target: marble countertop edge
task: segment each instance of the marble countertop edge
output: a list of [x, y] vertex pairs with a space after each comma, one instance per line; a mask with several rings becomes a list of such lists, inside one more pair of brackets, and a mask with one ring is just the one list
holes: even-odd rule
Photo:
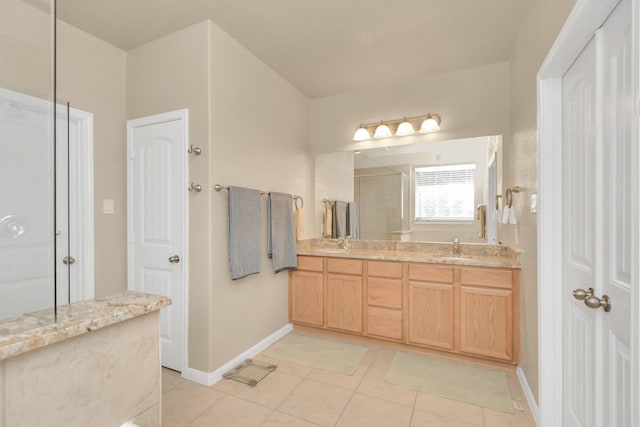
[[58, 307], [58, 321], [54, 323], [51, 309], [12, 318], [0, 322], [0, 360], [4, 360], [50, 345], [135, 318], [158, 310], [171, 304], [171, 299], [167, 297], [143, 293], [135, 291], [126, 291]]
[[519, 269], [523, 268], [519, 256], [462, 255], [448, 254], [447, 255], [408, 251], [363, 250], [356, 250], [352, 249], [341, 251], [332, 249], [316, 248], [298, 249], [297, 255], [308, 256], [314, 256], [376, 260], [391, 261], [399, 261], [440, 264], [488, 267]]

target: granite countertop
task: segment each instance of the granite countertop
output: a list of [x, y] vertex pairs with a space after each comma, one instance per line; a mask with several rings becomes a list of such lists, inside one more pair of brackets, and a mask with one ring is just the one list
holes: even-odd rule
[[477, 266], [522, 269], [522, 253], [516, 248], [498, 245], [476, 244], [460, 244], [461, 249], [459, 254], [452, 253], [452, 243], [373, 241], [354, 240], [348, 243], [346, 249], [340, 247], [342, 243], [335, 239], [312, 239], [298, 242], [297, 255], [336, 257], [377, 260], [400, 261], [471, 266]]
[[8, 319], [0, 322], [0, 361], [99, 329], [156, 311], [171, 304], [171, 298], [133, 291], [126, 291], [99, 298], [92, 299], [58, 307], [58, 316], [57, 322], [53, 323], [53, 313], [52, 309], [42, 311]]

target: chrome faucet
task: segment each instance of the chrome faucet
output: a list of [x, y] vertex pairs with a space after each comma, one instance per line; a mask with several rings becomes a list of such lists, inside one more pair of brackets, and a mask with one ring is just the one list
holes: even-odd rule
[[460, 254], [461, 252], [460, 241], [457, 237], [453, 239], [453, 248], [452, 253], [455, 254]]

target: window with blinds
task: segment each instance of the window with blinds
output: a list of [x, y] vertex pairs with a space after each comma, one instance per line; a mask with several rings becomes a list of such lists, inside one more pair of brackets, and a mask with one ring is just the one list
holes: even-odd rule
[[438, 221], [470, 221], [474, 219], [474, 178], [475, 164], [462, 164], [458, 165], [415, 167], [415, 222]]

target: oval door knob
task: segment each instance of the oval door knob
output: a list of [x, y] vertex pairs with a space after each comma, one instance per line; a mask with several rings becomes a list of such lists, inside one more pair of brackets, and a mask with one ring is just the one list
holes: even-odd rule
[[63, 257], [62, 263], [66, 265], [70, 265], [76, 262], [75, 258], [71, 257], [72, 256], [68, 256], [64, 258]]
[[610, 299], [608, 295], [603, 295], [603, 297], [599, 298], [593, 295], [592, 295], [584, 300], [585, 305], [590, 308], [595, 309], [602, 307], [606, 313], [611, 311], [611, 303]]
[[584, 300], [593, 295], [594, 290], [592, 289], [594, 288], [589, 288], [588, 290], [580, 289], [582, 288], [578, 288], [573, 290], [572, 294], [575, 299], [580, 300]]
[[169, 257], [168, 260], [171, 263], [179, 263], [180, 261], [180, 257], [177, 255], [176, 255]]

